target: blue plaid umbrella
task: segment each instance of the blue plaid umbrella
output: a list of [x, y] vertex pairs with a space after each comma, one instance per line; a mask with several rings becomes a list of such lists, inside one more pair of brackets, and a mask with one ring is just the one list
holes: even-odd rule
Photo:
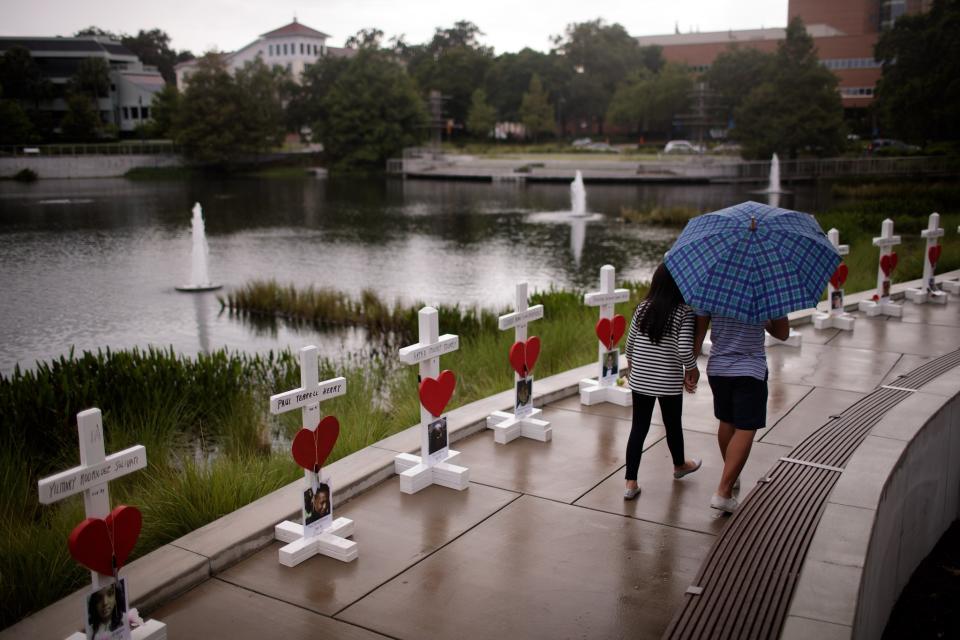
[[792, 311], [815, 306], [825, 286], [841, 259], [812, 215], [751, 202], [747, 202], [691, 219], [666, 256], [665, 263], [688, 304], [711, 315], [732, 317], [746, 322], [757, 323], [783, 316]]

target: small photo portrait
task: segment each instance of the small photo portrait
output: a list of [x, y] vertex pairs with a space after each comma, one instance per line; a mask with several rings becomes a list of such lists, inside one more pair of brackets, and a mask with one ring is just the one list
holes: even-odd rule
[[331, 491], [328, 483], [320, 483], [313, 497], [313, 512], [316, 518], [323, 518], [330, 515], [332, 510], [331, 497]]
[[884, 280], [882, 284], [882, 295], [881, 297], [885, 298], [889, 297], [890, 293], [890, 287], [891, 285], [890, 280]]
[[604, 379], [616, 378], [618, 376], [619, 368], [619, 349], [614, 349], [604, 353], [601, 362], [601, 378]]
[[931, 277], [928, 281], [928, 290], [934, 292], [942, 290], [939, 284], [936, 282], [935, 277]]
[[428, 454], [432, 456], [446, 449], [448, 445], [447, 420], [445, 416], [428, 424]]
[[529, 414], [533, 408], [533, 395], [532, 391], [533, 377], [529, 376], [516, 381], [515, 414], [519, 416]]
[[303, 494], [303, 513], [304, 535], [308, 537], [319, 534], [332, 523], [332, 489], [328, 479], [321, 481], [317, 474], [312, 474], [310, 486]]
[[843, 308], [843, 289], [834, 289], [831, 294], [831, 309], [835, 310], [839, 310]]
[[91, 593], [86, 600], [86, 637], [90, 640], [129, 640], [130, 636], [129, 624], [127, 620], [126, 583], [124, 578]]

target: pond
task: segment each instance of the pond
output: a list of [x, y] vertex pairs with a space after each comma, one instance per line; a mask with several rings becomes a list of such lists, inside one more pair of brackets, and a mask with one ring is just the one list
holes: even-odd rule
[[[361, 330], [317, 331], [280, 322], [254, 325], [222, 311], [217, 295], [255, 279], [275, 279], [282, 284], [335, 288], [356, 295], [368, 287], [386, 301], [448, 303], [495, 308], [512, 302], [515, 282], [527, 280], [532, 290], [559, 287], [595, 288], [602, 264], [614, 264], [619, 278], [646, 280], [680, 230], [621, 223], [621, 207], [687, 206], [706, 211], [765, 196], [749, 193], [756, 185], [586, 185], [588, 217], [572, 217], [568, 184], [502, 184], [381, 179], [292, 179], [239, 177], [219, 180], [132, 181], [127, 179], [49, 180], [26, 185], [0, 181], [0, 287], [4, 302], [0, 311], [0, 373], [75, 351], [154, 345], [189, 354], [221, 348], [257, 352], [316, 343], [327, 356], [363, 349], [366, 337]], [[190, 280], [190, 210], [196, 202], [202, 204], [210, 252], [210, 279], [225, 285], [220, 292], [187, 295], [174, 289]], [[781, 206], [813, 212], [828, 205], [829, 189], [810, 185], [781, 198]]]

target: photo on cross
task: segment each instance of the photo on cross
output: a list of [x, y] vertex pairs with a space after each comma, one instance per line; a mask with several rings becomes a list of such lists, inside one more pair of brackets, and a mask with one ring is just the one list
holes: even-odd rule
[[429, 423], [428, 428], [428, 454], [431, 460], [435, 462], [441, 462], [448, 456], [448, 442], [447, 419], [445, 415]]
[[613, 349], [604, 353], [601, 359], [601, 372], [600, 377], [602, 381], [615, 381], [618, 376], [619, 370], [619, 349]]
[[520, 417], [526, 416], [531, 414], [533, 410], [533, 395], [532, 390], [533, 380], [533, 376], [526, 376], [528, 377], [518, 379], [516, 383], [515, 416]]
[[131, 633], [127, 616], [126, 579], [121, 579], [98, 590], [92, 591], [86, 599], [85, 606], [86, 634], [87, 640], [129, 640]]
[[318, 474], [313, 474], [310, 487], [303, 492], [303, 520], [306, 537], [317, 535], [330, 527], [333, 521], [332, 492], [329, 479], [325, 478], [321, 481]]

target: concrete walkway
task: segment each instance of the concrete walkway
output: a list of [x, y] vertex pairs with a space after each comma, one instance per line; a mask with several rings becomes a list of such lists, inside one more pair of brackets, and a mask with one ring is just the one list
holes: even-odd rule
[[[702, 471], [675, 482], [662, 427], [652, 427], [640, 471], [641, 497], [630, 503], [621, 499], [623, 453], [630, 428], [629, 409], [606, 405], [582, 408], [576, 396], [549, 404], [544, 411], [554, 430], [552, 443], [523, 440], [496, 446], [490, 433], [480, 432], [456, 445], [471, 473], [471, 487], [462, 493], [434, 486], [412, 496], [402, 494], [395, 476], [344, 505], [337, 513], [356, 521], [361, 556], [351, 565], [316, 557], [293, 569], [278, 565], [276, 542], [153, 612], [169, 626], [171, 637], [452, 638], [659, 638], [726, 518], [707, 507], [720, 471], [709, 387], [704, 383], [683, 407], [687, 455], [704, 457]], [[834, 414], [879, 385], [960, 344], [960, 301], [942, 307], [905, 305], [903, 320], [859, 317], [853, 333], [802, 328], [803, 346], [799, 349], [781, 346], [769, 349], [770, 384], [769, 427], [761, 433], [742, 477], [745, 494], [775, 461]]]
[[[410, 429], [329, 466], [339, 492], [357, 496], [336, 507], [336, 515], [354, 519], [360, 557], [350, 564], [317, 556], [292, 569], [278, 564], [279, 543], [264, 544], [276, 523], [296, 512], [301, 488], [297, 482], [149, 554], [125, 568], [134, 601], [167, 625], [170, 638], [511, 638], [660, 638], [717, 536], [730, 519], [707, 507], [721, 472], [710, 390], [704, 378], [696, 394], [685, 396], [684, 420], [686, 456], [703, 458], [703, 469], [679, 481], [672, 478], [672, 466], [657, 409], [640, 468], [641, 495], [634, 501], [622, 500], [624, 452], [630, 429], [630, 409], [610, 405], [582, 406], [572, 391], [591, 366], [538, 382], [538, 394], [549, 392], [543, 412], [554, 428], [551, 443], [521, 439], [499, 446], [486, 429], [464, 437], [455, 445], [472, 480], [464, 492], [432, 486], [414, 495], [404, 495], [390, 466], [394, 454], [417, 447], [417, 433]], [[817, 331], [809, 324], [801, 325], [802, 347], [769, 347], [770, 390], [767, 428], [761, 431], [742, 477], [742, 498], [779, 458], [829, 419], [873, 389], [960, 345], [960, 300], [954, 295], [946, 306], [904, 304], [903, 319], [857, 317], [854, 332]], [[0, 637], [62, 637], [80, 621], [81, 591], [1, 632]], [[462, 411], [483, 416], [511, 401], [508, 392], [451, 412], [450, 425], [469, 424]]]

